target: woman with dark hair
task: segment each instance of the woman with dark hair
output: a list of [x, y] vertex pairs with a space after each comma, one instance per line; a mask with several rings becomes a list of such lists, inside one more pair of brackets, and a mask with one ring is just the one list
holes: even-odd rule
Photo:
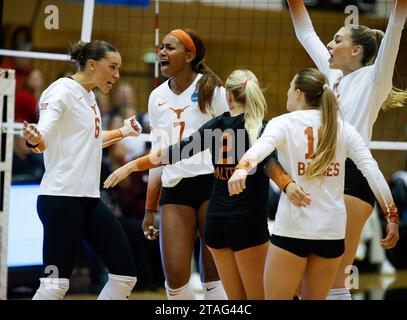
[[[339, 29], [327, 46], [323, 44], [316, 34], [304, 4], [303, 0], [288, 0], [295, 31], [298, 39], [311, 57], [320, 71], [327, 75], [330, 85], [339, 101], [340, 108], [345, 120], [355, 127], [366, 143], [370, 142], [374, 123], [380, 110], [402, 106], [407, 104], [407, 91], [394, 88], [392, 84], [392, 79], [403, 27], [407, 16], [407, 0], [395, 0], [385, 34], [381, 31], [358, 25], [348, 25]], [[328, 299], [351, 300], [350, 292], [345, 286], [345, 281], [348, 276], [347, 267], [353, 264], [363, 227], [373, 211], [375, 197], [365, 178], [352, 160], [348, 159], [346, 163], [345, 186], [345, 202], [347, 210], [347, 222], [345, 242], [345, 250], [333, 288], [328, 295]], [[387, 230], [395, 230], [397, 226], [394, 221], [388, 221]]]
[[230, 197], [228, 193], [228, 181], [241, 157], [259, 137], [263, 131], [266, 123], [263, 119], [267, 108], [266, 101], [255, 74], [248, 70], [235, 70], [228, 78], [225, 85], [227, 100], [230, 110], [204, 124], [199, 130], [177, 143], [128, 163], [111, 174], [105, 182], [104, 187], [112, 187], [133, 172], [157, 167], [167, 164], [173, 164], [183, 159], [187, 159], [204, 150], [210, 151], [214, 168], [214, 182], [209, 201], [205, 227], [205, 242], [213, 256], [224, 287], [230, 300], [254, 299], [264, 300], [263, 275], [266, 255], [270, 241], [266, 213], [269, 184], [269, 174], [272, 178], [279, 177], [276, 181], [282, 189], [293, 180], [285, 174], [281, 172], [277, 163], [273, 163], [273, 157], [264, 161], [265, 170], [258, 170], [248, 178], [248, 187], [240, 196]]
[[136, 273], [129, 244], [122, 228], [112, 212], [100, 198], [99, 192], [102, 149], [128, 136], [136, 136], [140, 134], [141, 128], [134, 117], [127, 119], [119, 130], [101, 131], [101, 115], [92, 90], [97, 87], [104, 93], [108, 93], [119, 77], [119, 69], [122, 63], [120, 55], [112, 45], [103, 41], [96, 40], [88, 43], [79, 42], [70, 48], [69, 53], [78, 66], [78, 70], [73, 76], [59, 79], [52, 83], [42, 94], [40, 100], [40, 117], [38, 125], [24, 123], [24, 134], [28, 146], [35, 152], [44, 152], [45, 173], [42, 180], [37, 205], [38, 213], [44, 229], [43, 254], [44, 274], [52, 272], [51, 276], [40, 278], [40, 286], [33, 298], [37, 300], [61, 300], [69, 288], [69, 282], [78, 252], [81, 247], [81, 241], [85, 241], [103, 260], [109, 271], [109, 279], [97, 299], [127, 299], [136, 282]]
[[[154, 213], [160, 209], [160, 242], [162, 262], [166, 280], [165, 284], [168, 299], [194, 299], [193, 293], [189, 286], [192, 253], [198, 230], [201, 239], [200, 266], [201, 278], [205, 299], [226, 299], [226, 295], [220, 281], [216, 267], [210, 254], [203, 241], [205, 218], [213, 180], [213, 169], [210, 153], [206, 151], [184, 160], [176, 164], [150, 170], [144, 222], [143, 227], [147, 238], [156, 239], [159, 230], [154, 229]], [[152, 150], [155, 151], [175, 143], [199, 129], [206, 122], [228, 110], [225, 90], [222, 86], [222, 81], [203, 62], [206, 52], [203, 41], [196, 32], [186, 29], [176, 29], [167, 34], [162, 41], [159, 56], [162, 74], [169, 79], [162, 84], [150, 94], [148, 109], [151, 128]]]

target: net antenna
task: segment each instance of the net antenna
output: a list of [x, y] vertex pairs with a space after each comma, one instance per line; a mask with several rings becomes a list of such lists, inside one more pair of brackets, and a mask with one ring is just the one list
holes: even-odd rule
[[154, 69], [154, 88], [158, 87], [159, 81], [159, 50], [160, 52], [159, 37], [159, 0], [155, 0], [155, 49], [156, 53]]
[[[37, 52], [17, 50], [10, 50], [0, 49], [0, 56], [19, 57], [29, 58], [36, 59], [43, 59], [65, 61], [70, 61], [71, 59], [68, 54], [62, 54], [41, 52]], [[93, 26], [93, 16], [94, 12], [95, 0], [84, 0], [83, 15], [82, 21], [81, 38], [82, 41], [87, 42], [91, 41], [92, 30]]]
[[[0, 300], [5, 300], [7, 296], [7, 276], [8, 272], [7, 257], [8, 235], [8, 223], [9, 201], [9, 196], [11, 180], [12, 168], [13, 142], [14, 136], [12, 132], [8, 133], [2, 132], [0, 135]], [[0, 119], [1, 123], [6, 123], [10, 125], [14, 122], [14, 117], [15, 77], [15, 70], [10, 70], [0, 69]]]

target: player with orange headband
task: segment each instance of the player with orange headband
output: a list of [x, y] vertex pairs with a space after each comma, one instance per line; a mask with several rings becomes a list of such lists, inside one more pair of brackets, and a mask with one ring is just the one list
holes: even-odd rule
[[[267, 207], [269, 188], [269, 179], [264, 170], [258, 170], [248, 178], [248, 188], [242, 193], [234, 197], [229, 197], [227, 183], [241, 157], [257, 139], [261, 134], [267, 122], [263, 120], [267, 105], [262, 91], [255, 75], [250, 70], [235, 70], [228, 78], [225, 85], [230, 112], [226, 112], [203, 125], [200, 129], [188, 137], [173, 145], [130, 162], [110, 175], [104, 183], [104, 187], [113, 187], [132, 172], [154, 168], [166, 164], [173, 164], [182, 159], [187, 159], [204, 150], [210, 150], [214, 169], [214, 183], [210, 197], [205, 226], [205, 242], [213, 256], [224, 287], [229, 299], [236, 300], [251, 299], [264, 300], [263, 276], [265, 261], [270, 241], [267, 219]], [[277, 183], [283, 189], [292, 181], [291, 177], [278, 171], [278, 167], [268, 160], [263, 161], [262, 167], [267, 165], [267, 172], [279, 177]]]
[[[150, 170], [149, 176], [145, 216], [143, 226], [147, 238], [155, 239], [159, 233], [154, 228], [154, 213], [160, 209], [160, 243], [162, 262], [166, 280], [165, 285], [168, 299], [195, 299], [189, 284], [192, 254], [197, 232], [203, 238], [205, 216], [213, 181], [213, 169], [210, 154], [206, 152], [176, 164], [161, 168]], [[175, 143], [195, 131], [208, 121], [228, 110], [225, 90], [222, 86], [222, 82], [203, 62], [206, 51], [204, 44], [199, 35], [189, 29], [176, 29], [166, 35], [162, 41], [159, 56], [162, 75], [169, 78], [150, 94], [148, 108], [151, 127], [152, 150], [157, 150]], [[200, 269], [205, 299], [227, 299], [221, 283], [211, 255], [201, 239]]]

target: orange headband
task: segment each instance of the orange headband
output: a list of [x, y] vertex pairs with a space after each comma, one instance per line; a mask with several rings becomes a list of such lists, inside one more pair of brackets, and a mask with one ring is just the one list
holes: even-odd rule
[[178, 38], [188, 51], [193, 52], [196, 56], [196, 48], [194, 43], [191, 37], [184, 31], [180, 29], [175, 29], [170, 32], [169, 35], [172, 35]]

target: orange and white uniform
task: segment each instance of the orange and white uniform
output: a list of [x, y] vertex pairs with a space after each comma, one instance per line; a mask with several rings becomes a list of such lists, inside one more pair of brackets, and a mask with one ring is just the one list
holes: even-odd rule
[[351, 158], [366, 178], [380, 205], [384, 212], [389, 212], [395, 208], [392, 196], [386, 181], [362, 138], [353, 126], [338, 118], [338, 136], [336, 150], [336, 158], [323, 176], [315, 178], [309, 178], [305, 176], [305, 169], [311, 161], [310, 157], [318, 144], [318, 132], [321, 116], [319, 110], [300, 110], [274, 118], [269, 122], [260, 138], [247, 152], [244, 157], [247, 160], [253, 160], [256, 165], [277, 148], [279, 161], [289, 175], [311, 196], [311, 205], [299, 208], [292, 204], [288, 199], [286, 194], [282, 192], [272, 233], [276, 235], [295, 238], [320, 240], [325, 239], [344, 239], [346, 224], [346, 210], [344, 202], [344, 187], [345, 161], [347, 157]]
[[392, 80], [394, 68], [399, 48], [401, 36], [404, 25], [407, 15], [407, 10], [393, 7], [389, 19], [385, 34], [381, 42], [379, 50], [374, 64], [372, 65], [363, 67], [344, 76], [340, 70], [330, 69], [329, 64], [330, 54], [325, 44], [321, 42], [314, 29], [310, 18], [304, 5], [303, 0], [288, 0], [295, 31], [297, 37], [320, 71], [324, 73], [328, 78], [331, 87], [337, 95], [342, 113], [345, 120], [354, 126], [368, 145], [372, 136], [372, 129], [382, 105], [390, 93], [392, 88]]
[[[226, 98], [226, 91], [222, 86], [215, 89], [211, 106], [205, 114], [201, 112], [198, 105], [198, 97], [196, 87], [199, 80], [203, 74], [198, 74], [192, 84], [180, 94], [178, 95], [171, 91], [169, 85], [170, 79], [163, 83], [150, 94], [148, 106], [148, 110], [151, 128], [151, 133], [152, 151], [156, 151], [169, 146], [190, 135], [200, 128], [205, 123], [229, 110]], [[210, 152], [207, 150], [188, 159], [185, 159], [173, 165], [168, 165], [163, 168], [153, 169], [149, 170], [149, 181], [147, 194], [146, 209], [158, 210], [161, 187], [174, 187], [180, 182], [182, 178], [186, 178], [213, 173], [213, 168]]]
[[99, 190], [102, 153], [102, 138], [101, 115], [93, 92], [87, 90], [77, 82], [70, 78], [61, 78], [51, 84], [42, 94], [39, 102], [40, 118], [37, 127], [45, 141], [47, 147], [44, 153], [44, 163], [46, 170], [41, 183], [39, 195], [86, 197], [97, 198], [101, 196]]

